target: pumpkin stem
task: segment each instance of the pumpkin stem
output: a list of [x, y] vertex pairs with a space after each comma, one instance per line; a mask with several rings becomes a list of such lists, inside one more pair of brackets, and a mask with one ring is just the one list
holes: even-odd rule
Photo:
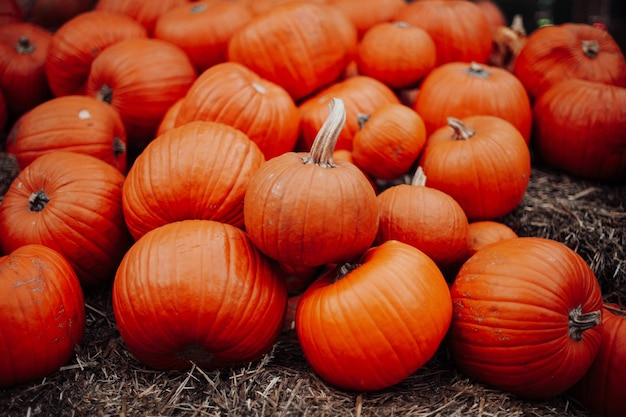
[[352, 271], [358, 268], [361, 264], [352, 263], [346, 262], [340, 266], [334, 279], [333, 278], [333, 282], [335, 282], [341, 279], [347, 275]]
[[206, 10], [207, 10], [208, 6], [205, 4], [195, 4], [197, 5], [193, 5], [189, 10], [189, 11], [191, 14], [195, 14], [200, 13]]
[[345, 106], [342, 99], [338, 98], [333, 98], [329, 104], [329, 113], [328, 117], [323, 124], [317, 134], [312, 145], [309, 155], [302, 158], [305, 164], [315, 164], [325, 168], [331, 168], [336, 167], [332, 157], [339, 135], [345, 124], [346, 118]]
[[594, 311], [587, 313], [583, 313], [581, 304], [569, 312], [569, 334], [570, 338], [576, 341], [580, 341], [582, 338], [582, 333], [586, 330], [590, 329], [601, 324], [602, 320], [601, 310]]
[[113, 144], [113, 149], [115, 158], [116, 157], [125, 153], [126, 151], [126, 146], [124, 142], [118, 137], [114, 137]]
[[107, 103], [110, 104], [112, 103], [112, 99], [113, 91], [109, 86], [105, 84], [100, 89], [96, 94], [97, 99]]
[[18, 42], [15, 46], [15, 48], [19, 54], [23, 55], [26, 54], [31, 54], [35, 51], [35, 46], [31, 43], [28, 37], [22, 35], [22, 36], [19, 37]]
[[520, 36], [526, 36], [527, 34], [523, 23], [523, 19], [521, 15], [517, 14], [513, 16], [512, 22], [510, 28], [514, 32]]
[[476, 62], [471, 62], [469, 67], [464, 71], [469, 75], [485, 79], [486, 77], [487, 79], [490, 74], [483, 66]]
[[453, 136], [454, 134], [454, 139], [459, 140], [467, 140], [475, 135], [475, 131], [469, 127], [465, 125], [462, 121], [456, 118], [452, 117], [448, 117], [447, 120], [448, 124], [454, 131]]
[[256, 82], [253, 82], [252, 85], [253, 88], [258, 92], [262, 94], [266, 94], [267, 92], [266, 88], [260, 84]]
[[371, 115], [369, 114], [359, 113], [357, 116], [357, 122], [359, 126], [359, 129], [363, 129], [363, 128], [367, 122], [371, 117]]
[[600, 52], [600, 45], [598, 41], [596, 40], [583, 40], [581, 43], [583, 52], [587, 57], [592, 59], [596, 57], [597, 57]]
[[41, 190], [32, 193], [29, 197], [29, 210], [38, 212], [42, 211], [50, 199], [46, 194], [42, 188]]
[[425, 186], [427, 177], [426, 176], [421, 166], [418, 166], [414, 175], [411, 181], [410, 185], [417, 186]]
[[393, 22], [393, 25], [400, 28], [407, 28], [411, 26], [406, 22], [402, 21], [395, 21], [397, 22]]

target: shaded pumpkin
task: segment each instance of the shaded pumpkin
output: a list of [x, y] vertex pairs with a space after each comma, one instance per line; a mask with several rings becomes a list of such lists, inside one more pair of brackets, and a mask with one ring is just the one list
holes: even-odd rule
[[126, 136], [124, 126], [118, 112], [107, 104], [88, 96], [70, 95], [46, 100], [22, 116], [12, 129], [8, 138], [12, 143], [10, 147], [16, 156], [20, 169], [23, 169], [43, 154], [58, 150], [76, 152], [91, 155], [115, 167], [122, 173], [126, 174]]
[[245, 133], [251, 140], [257, 144], [267, 159], [292, 151], [298, 138], [300, 126], [300, 116], [295, 103], [286, 90], [279, 85], [260, 76], [245, 66], [235, 62], [225, 62], [213, 66], [202, 73], [188, 89], [176, 117], [175, 126], [180, 126], [193, 121], [200, 120], [220, 122], [234, 127]]
[[560, 242], [544, 238], [521, 237], [497, 242], [478, 251], [464, 263], [451, 287], [453, 309], [452, 320], [447, 340], [451, 357], [460, 371], [474, 380], [526, 399], [549, 398], [565, 392], [584, 375], [599, 351], [602, 335], [601, 317], [602, 297], [597, 279], [587, 263], [574, 251]]
[[243, 365], [258, 360], [272, 348], [282, 329], [287, 303], [285, 284], [271, 262], [254, 247], [245, 233], [234, 226], [209, 220], [185, 220], [164, 225], [147, 233], [130, 248], [118, 268], [113, 285], [112, 302], [117, 327], [123, 340], [131, 353], [148, 367], [156, 369], [188, 369], [194, 364], [204, 369], [226, 368]]
[[125, 177], [119, 170], [101, 160], [89, 155], [64, 151], [54, 151], [41, 156], [20, 172], [5, 195], [0, 208], [0, 244], [4, 252], [8, 253], [26, 244], [41, 244], [56, 250], [69, 261], [76, 273], [84, 290], [90, 290], [101, 286], [112, 279], [116, 269], [131, 240], [124, 223], [122, 207], [122, 185]]
[[346, 16], [353, 23], [357, 30], [358, 37], [361, 39], [368, 30], [377, 24], [385, 22], [390, 22], [394, 20], [394, 16], [397, 11], [404, 6], [404, 0], [370, 0], [365, 3], [361, 0], [328, 0], [328, 4], [337, 9]]
[[124, 186], [122, 200], [125, 221], [132, 236], [137, 239], [153, 229], [171, 222], [192, 219], [215, 220], [242, 228], [244, 224], [243, 217], [243, 199], [251, 178], [265, 160], [261, 150], [242, 132], [230, 126], [218, 122], [196, 121], [170, 130], [154, 139], [137, 158], [128, 173]]
[[93, 10], [77, 16], [68, 21], [55, 31], [51, 40], [45, 66], [46, 77], [52, 93], [57, 97], [66, 95], [85, 94], [87, 81], [93, 60], [106, 48], [122, 40], [134, 38], [144, 38], [148, 36], [144, 27], [137, 21], [125, 15], [103, 10]]
[[181, 97], [173, 104], [170, 107], [165, 113], [158, 126], [155, 136], [158, 136], [176, 127], [176, 120], [184, 99], [184, 97]]
[[54, 31], [71, 19], [80, 14], [87, 12], [93, 8], [98, 0], [65, 0], [61, 1], [55, 0], [18, 0], [18, 4], [21, 6], [23, 14], [23, 20], [31, 22], [48, 30]]
[[95, 10], [103, 10], [126, 15], [141, 23], [145, 28], [150, 36], [152, 36], [154, 28], [159, 17], [176, 7], [190, 3], [190, 0], [161, 0], [156, 2], [143, 0], [98, 0], [95, 6]]
[[469, 256], [473, 255], [475, 252], [492, 243], [498, 242], [502, 240], [519, 237], [515, 231], [505, 224], [494, 220], [484, 220], [482, 221], [478, 221], [470, 222], [468, 226], [469, 240]]
[[49, 376], [68, 363], [74, 354], [74, 349], [83, 339], [86, 323], [84, 296], [76, 274], [67, 260], [55, 250], [39, 244], [29, 244], [20, 247], [0, 259], [0, 291], [3, 295], [0, 300], [0, 387], [10, 387]]
[[311, 284], [300, 297], [296, 307], [295, 326], [298, 340], [307, 361], [315, 372], [328, 383], [341, 389], [360, 392], [382, 390], [396, 385], [427, 363], [435, 354], [449, 327], [452, 310], [449, 290], [445, 280], [434, 262], [422, 252], [412, 246], [396, 241], [388, 241], [370, 249], [353, 263], [337, 265]]
[[4, 0], [0, 5], [0, 26], [3, 25], [22, 22], [23, 20], [23, 16], [21, 8], [18, 5], [15, 0]]
[[521, 203], [530, 179], [531, 168], [529, 148], [521, 134], [511, 123], [497, 116], [475, 115], [460, 119], [450, 118], [447, 126], [441, 127], [430, 135], [419, 161], [429, 182], [429, 186], [440, 190], [452, 196], [464, 210], [469, 221], [496, 219], [509, 213]]

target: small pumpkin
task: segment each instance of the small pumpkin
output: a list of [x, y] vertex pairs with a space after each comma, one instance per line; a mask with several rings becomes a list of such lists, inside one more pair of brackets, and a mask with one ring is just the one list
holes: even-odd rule
[[513, 73], [524, 85], [533, 101], [553, 85], [568, 78], [576, 78], [626, 87], [626, 60], [619, 46], [609, 32], [589, 24], [577, 23], [564, 23], [559, 25], [549, 26], [543, 26], [529, 35], [515, 62]]
[[469, 242], [469, 256], [473, 255], [477, 251], [490, 244], [503, 240], [519, 237], [514, 230], [502, 222], [491, 220], [485, 220], [479, 221], [470, 222], [468, 226]]
[[420, 116], [410, 108], [398, 103], [387, 103], [381, 105], [368, 115], [362, 114], [358, 116], [362, 126], [354, 135], [352, 143], [352, 157], [356, 165], [369, 175], [378, 179], [391, 180], [408, 173], [422, 151], [426, 143], [426, 131], [424, 123]]
[[0, 300], [0, 387], [10, 387], [48, 376], [70, 361], [76, 347], [83, 339], [86, 323], [84, 296], [76, 274], [67, 260], [55, 250], [39, 244], [29, 244], [17, 248], [6, 256], [0, 258], [0, 291], [3, 295]]
[[115, 167], [122, 173], [126, 174], [126, 135], [123, 123], [117, 111], [107, 104], [88, 96], [70, 95], [51, 99], [40, 104], [22, 116], [13, 127], [8, 138], [12, 143], [10, 147], [17, 158], [21, 170], [43, 154], [57, 150], [63, 150], [91, 155]]
[[262, 151], [244, 133], [230, 126], [218, 122], [196, 121], [170, 130], [154, 139], [137, 158], [129, 171], [124, 184], [122, 201], [126, 225], [134, 238], [138, 239], [152, 229], [171, 222], [189, 219], [202, 219], [219, 221], [243, 228], [243, 199], [250, 180], [265, 160]]
[[359, 168], [343, 160], [333, 160], [332, 156], [337, 138], [345, 122], [346, 113], [342, 100], [334, 97], [329, 106], [330, 113], [309, 153], [301, 152], [289, 152], [266, 161], [252, 177], [244, 198], [244, 216], [245, 228], [254, 244], [265, 254], [279, 262], [299, 267], [313, 267], [330, 263], [347, 261], [362, 254], [373, 243], [378, 226], [378, 211], [376, 195], [369, 181]]
[[161, 0], [157, 2], [141, 0], [98, 0], [95, 6], [95, 10], [103, 10], [126, 15], [139, 22], [144, 26], [149, 36], [152, 36], [156, 24], [160, 16], [177, 7], [188, 4], [191, 0]]
[[451, 356], [455, 364], [464, 374], [477, 381], [524, 398], [547, 398], [563, 393], [577, 382], [585, 373], [598, 353], [602, 336], [602, 297], [597, 279], [587, 263], [574, 251], [560, 242], [540, 237], [522, 237], [500, 241], [480, 250], [464, 263], [451, 287], [453, 309], [452, 320], [447, 340]]
[[403, 0], [369, 0], [365, 6], [362, 0], [328, 0], [328, 4], [342, 13], [352, 22], [357, 30], [358, 36], [360, 40], [368, 30], [379, 23], [390, 22], [394, 20], [394, 16], [397, 11], [405, 5]]
[[626, 388], [621, 378], [626, 371], [626, 311], [615, 305], [607, 304], [603, 307], [602, 332], [602, 337], [599, 351], [595, 359], [583, 377], [568, 391], [571, 396], [581, 403], [588, 409], [599, 416], [606, 417], [620, 417], [626, 415]]
[[626, 184], [626, 88], [607, 84], [574, 78], [565, 80], [553, 86], [538, 98], [533, 107], [535, 126], [533, 143], [538, 155], [546, 164], [579, 178]]
[[119, 170], [101, 160], [89, 155], [59, 150], [43, 154], [20, 172], [5, 195], [0, 208], [0, 244], [3, 251], [8, 253], [26, 244], [40, 244], [52, 248], [68, 259], [79, 279], [84, 290], [90, 290], [101, 286], [112, 279], [116, 269], [131, 240], [124, 222], [122, 207], [122, 185], [125, 177]]
[[88, 12], [79, 14], [62, 25], [52, 36], [45, 64], [45, 73], [50, 88], [53, 94], [58, 97], [68, 95], [85, 94], [87, 81], [93, 60], [106, 48], [124, 39], [148, 37], [144, 27], [137, 21], [126, 15], [102, 10], [93, 10]]
[[252, 141], [256, 143], [268, 159], [293, 150], [300, 131], [300, 115], [295, 103], [286, 90], [279, 85], [261, 77], [245, 66], [234, 62], [223, 62], [205, 70], [188, 89], [176, 115], [175, 126], [180, 126], [190, 122], [199, 120], [220, 122], [234, 127], [245, 133]]
[[[424, 29], [410, 25], [405, 22], [383, 22], [371, 27], [363, 36], [358, 45], [355, 59], [358, 73], [374, 78], [397, 90], [415, 87], [435, 66], [437, 53], [435, 44], [431, 37]], [[407, 54], [407, 50], [412, 52]]]
[[423, 119], [428, 133], [432, 134], [436, 129], [446, 125], [448, 117], [462, 118], [473, 115], [491, 115], [500, 117], [510, 122], [520, 131], [526, 143], [530, 142], [532, 131], [532, 110], [530, 100], [524, 86], [514, 75], [502, 68], [474, 62], [470, 63], [454, 62], [440, 66], [427, 75], [421, 85], [413, 108]]
[[531, 167], [529, 148], [520, 132], [509, 122], [497, 116], [483, 115], [475, 115], [461, 119], [449, 118], [448, 125], [438, 129], [430, 135], [419, 161], [429, 182], [429, 186], [440, 190], [448, 194], [456, 200], [466, 213], [469, 221], [484, 220], [492, 220], [506, 215], [518, 206], [524, 197], [530, 179]]
[[254, 247], [245, 233], [234, 226], [209, 220], [186, 220], [163, 225], [147, 233], [130, 248], [118, 268], [113, 285], [112, 302], [117, 327], [129, 351], [148, 367], [158, 369], [186, 369], [195, 364], [204, 369], [225, 368], [242, 365], [259, 359], [272, 348], [281, 331], [287, 306], [287, 295], [285, 284], [271, 262]]
[[327, 382], [341, 389], [360, 392], [382, 390], [398, 384], [420, 368], [435, 354], [449, 327], [452, 310], [450, 295], [446, 282], [434, 262], [422, 252], [412, 246], [396, 241], [388, 241], [370, 249], [354, 263], [337, 265], [311, 284], [300, 297], [296, 307], [295, 328], [305, 358], [315, 372]]

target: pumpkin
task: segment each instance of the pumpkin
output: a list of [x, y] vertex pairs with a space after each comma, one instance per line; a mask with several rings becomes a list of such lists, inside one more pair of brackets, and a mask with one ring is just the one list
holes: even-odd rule
[[429, 182], [429, 186], [440, 190], [453, 197], [465, 211], [469, 221], [484, 220], [492, 220], [506, 215], [518, 206], [524, 197], [530, 179], [531, 167], [529, 149], [520, 132], [509, 122], [497, 116], [477, 115], [466, 117], [462, 119], [450, 118], [447, 126], [441, 127], [430, 135], [419, 161]]
[[485, 64], [455, 62], [445, 64], [435, 69], [423, 80], [413, 108], [423, 119], [428, 133], [432, 134], [436, 129], [446, 125], [448, 117], [462, 118], [474, 115], [491, 115], [500, 117], [510, 122], [520, 131], [526, 143], [530, 142], [532, 130], [532, 110], [530, 100], [523, 85], [514, 75], [502, 68], [491, 66]]
[[106, 48], [122, 40], [134, 38], [144, 38], [148, 36], [145, 29], [140, 23], [125, 15], [101, 10], [93, 10], [76, 16], [61, 26], [52, 36], [45, 64], [45, 74], [52, 93], [57, 97], [66, 95], [85, 94], [87, 81], [93, 60]]
[[54, 151], [42, 155], [20, 172], [5, 195], [0, 208], [0, 244], [3, 251], [8, 253], [26, 244], [42, 244], [55, 250], [68, 259], [85, 290], [91, 290], [111, 280], [123, 255], [130, 244], [130, 237], [124, 223], [122, 207], [122, 185], [125, 177], [119, 170], [101, 160], [89, 155], [64, 151]]
[[117, 270], [112, 291], [112, 301], [117, 327], [129, 351], [148, 367], [158, 369], [186, 369], [195, 364], [205, 369], [226, 368], [258, 360], [271, 349], [281, 331], [287, 304], [287, 294], [284, 283], [271, 262], [254, 247], [245, 233], [234, 226], [209, 220], [185, 220], [164, 225], [149, 232], [137, 241], [128, 251]]
[[398, 10], [393, 19], [397, 21], [403, 21], [411, 25], [424, 29], [430, 35], [436, 46], [437, 59], [436, 66], [451, 62], [471, 62], [486, 63], [490, 55], [492, 48], [491, 25], [479, 7], [474, 3], [463, 0], [421, 0], [408, 3]]
[[353, 23], [357, 30], [358, 37], [362, 38], [366, 32], [374, 26], [380, 23], [393, 21], [395, 13], [404, 5], [404, 0], [369, 0], [366, 4], [361, 0], [328, 0], [329, 5], [337, 9], [346, 16]]
[[492, 29], [493, 48], [488, 63], [491, 65], [505, 69], [510, 72], [514, 72], [515, 62], [527, 39], [527, 35], [521, 15], [518, 14], [513, 16], [512, 22], [510, 26], [497, 26]]
[[299, 101], [320, 88], [337, 80], [345, 68], [346, 44], [341, 30], [334, 25], [335, 19], [329, 18], [324, 7], [315, 3], [307, 2], [287, 2], [271, 9], [267, 12], [256, 16], [242, 28], [232, 35], [228, 43], [227, 54], [229, 60], [246, 66], [263, 78], [282, 86], [295, 101]]
[[22, 12], [20, 8], [17, 4], [15, 0], [4, 0], [0, 5], [0, 26], [8, 24], [17, 23], [22, 22], [23, 18]]
[[[371, 27], [363, 36], [358, 45], [355, 59], [358, 73], [377, 79], [394, 89], [402, 89], [414, 87], [434, 68], [436, 61], [436, 46], [429, 34], [424, 29], [401, 22], [383, 22]], [[407, 51], [412, 51], [408, 55]]]
[[98, 0], [95, 6], [95, 10], [103, 10], [126, 15], [139, 22], [144, 26], [150, 36], [152, 36], [156, 23], [160, 17], [167, 12], [177, 7], [190, 3], [190, 0], [161, 0], [157, 2], [142, 0]]
[[98, 158], [115, 167], [122, 173], [126, 174], [126, 136], [123, 124], [118, 112], [105, 103], [88, 96], [71, 95], [51, 99], [38, 105], [19, 119], [13, 127], [8, 139], [12, 142], [11, 146], [19, 164], [20, 169], [23, 169], [43, 154], [57, 150], [63, 150], [87, 154]]
[[426, 131], [424, 123], [419, 115], [413, 109], [398, 103], [387, 103], [381, 105], [368, 115], [359, 115], [362, 121], [361, 128], [354, 135], [352, 143], [352, 157], [356, 165], [369, 175], [378, 179], [391, 180], [409, 172], [426, 144]]
[[345, 122], [346, 113], [342, 100], [334, 97], [329, 106], [330, 112], [310, 152], [288, 152], [265, 162], [252, 177], [244, 198], [244, 219], [245, 227], [252, 241], [263, 253], [279, 262], [299, 267], [311, 267], [350, 260], [362, 254], [373, 242], [378, 228], [378, 209], [374, 190], [361, 170], [351, 163], [341, 160], [333, 160], [332, 156], [337, 138]]
[[615, 305], [606, 304], [603, 309], [602, 330], [602, 337], [599, 351], [595, 359], [583, 377], [568, 391], [570, 395], [595, 414], [604, 417], [621, 417], [626, 415], [626, 387], [623, 383], [621, 376], [626, 372], [626, 326], [626, 312]]
[[159, 136], [167, 131], [172, 129], [176, 127], [176, 120], [185, 97], [181, 97], [175, 102], [170, 107], [165, 113], [158, 126], [155, 136]]
[[448, 335], [448, 343], [450, 354], [455, 364], [464, 374], [477, 381], [524, 398], [548, 398], [564, 392], [583, 376], [599, 351], [602, 335], [601, 317], [602, 297], [596, 276], [579, 254], [560, 242], [540, 237], [521, 237], [497, 242], [478, 251], [464, 263], [451, 287], [453, 310], [452, 321]]
[[477, 5], [485, 16], [490, 24], [495, 28], [496, 27], [507, 26], [507, 19], [499, 5], [493, 0], [476, 0], [472, 2]]
[[51, 97], [45, 74], [45, 62], [52, 35], [41, 27], [29, 22], [19, 22], [0, 26], [0, 87], [6, 103], [9, 120], [14, 121], [27, 111]]
[[84, 336], [86, 321], [83, 293], [76, 275], [70, 264], [61, 254], [43, 245], [31, 244], [18, 247], [8, 255], [0, 258], [0, 290], [3, 295], [0, 299], [0, 387], [10, 387], [50, 375], [69, 362], [74, 353], [74, 349], [81, 341]]
[[262, 152], [244, 133], [230, 126], [216, 122], [196, 121], [170, 130], [154, 139], [137, 158], [129, 171], [124, 185], [122, 202], [126, 224], [133, 237], [137, 239], [156, 227], [172, 222], [188, 219], [202, 219], [219, 221], [243, 228], [243, 199], [251, 178], [265, 160]]
[[539, 157], [548, 165], [579, 178], [612, 182], [626, 183], [626, 88], [612, 85], [574, 78], [562, 81], [549, 89], [537, 99], [533, 108], [535, 124], [534, 145]]
[[468, 258], [469, 240], [468, 219], [460, 205], [449, 195], [439, 190], [426, 186], [427, 179], [422, 170], [419, 166], [410, 184], [401, 184], [389, 187], [377, 195], [379, 211], [379, 227], [375, 242], [380, 243], [391, 240], [396, 240], [410, 245], [420, 250], [430, 257], [451, 281], [461, 264]]
[[[17, 176], [19, 172], [17, 161], [14, 155], [9, 153], [4, 152], [0, 152], [0, 203], [1, 205], [4, 196], [13, 181]], [[0, 244], [0, 254], [2, 253]]]
[[424, 365], [435, 354], [449, 327], [452, 310], [448, 287], [440, 271], [430, 258], [414, 247], [397, 241], [389, 241], [370, 249], [354, 263], [338, 265], [310, 285], [301, 296], [297, 305], [295, 321], [296, 331], [305, 358], [315, 372], [327, 382], [341, 389], [360, 392], [385, 389], [401, 382]]
[[[120, 41], [106, 48], [93, 60], [86, 87], [86, 94], [108, 103], [119, 112], [126, 130], [131, 161], [154, 137], [159, 124], [167, 110], [179, 99], [184, 96], [198, 75], [186, 54], [178, 47], [163, 40], [147, 38], [133, 38]], [[154, 62], [156, 56], [158, 61]]]
[[343, 149], [352, 150], [353, 146], [352, 141], [355, 134], [360, 128], [358, 114], [371, 114], [381, 105], [387, 103], [400, 103], [399, 99], [391, 89], [383, 83], [371, 77], [363, 76], [353, 76], [344, 80], [333, 83], [299, 104], [298, 108], [300, 113], [301, 125], [300, 136], [296, 145], [296, 149], [302, 151], [310, 149], [319, 130], [326, 119], [328, 105], [334, 97], [339, 98], [343, 101], [346, 112], [346, 121], [343, 129], [339, 134], [335, 148], [339, 150]]
[[286, 90], [279, 85], [261, 77], [247, 67], [234, 62], [225, 62], [214, 66], [203, 72], [189, 88], [176, 116], [175, 126], [180, 126], [195, 120], [215, 121], [230, 125], [244, 132], [252, 141], [256, 143], [268, 159], [293, 150], [299, 134], [300, 116], [295, 103]]
[[554, 84], [568, 78], [578, 78], [590, 81], [594, 81], [626, 87], [626, 61], [620, 48], [609, 32], [588, 24], [576, 23], [566, 23], [558, 25], [541, 27], [529, 35], [516, 60], [513, 71], [515, 76], [523, 83], [533, 101]]
[[518, 237], [517, 233], [507, 225], [498, 221], [490, 220], [484, 220], [482, 221], [478, 221], [470, 222], [468, 226], [469, 242], [469, 255], [471, 256], [477, 251], [488, 245], [499, 241]]
[[227, 48], [228, 42], [233, 33], [245, 25], [252, 18], [253, 14], [243, 3], [239, 2], [220, 0], [202, 0], [191, 3], [181, 5], [164, 13], [157, 21], [154, 30], [154, 38], [165, 40], [177, 45], [187, 54], [199, 73], [216, 64], [227, 61]]

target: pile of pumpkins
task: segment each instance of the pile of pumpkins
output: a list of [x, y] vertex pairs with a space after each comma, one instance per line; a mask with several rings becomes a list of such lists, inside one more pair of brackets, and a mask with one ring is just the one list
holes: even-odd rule
[[521, 237], [497, 219], [516, 209], [525, 195], [534, 158], [577, 178], [618, 184], [626, 181], [626, 64], [622, 51], [607, 31], [591, 25], [570, 23], [543, 27], [526, 36], [519, 22], [509, 28], [494, 2], [457, 0], [378, 1], [328, 0], [197, 0], [76, 0], [63, 12], [50, 1], [38, 0], [29, 5], [8, 1], [0, 9], [0, 123], [6, 134], [5, 154], [13, 157], [18, 169], [0, 204], [0, 386], [10, 387], [49, 375], [70, 360], [85, 331], [84, 295], [110, 283], [116, 324], [128, 350], [149, 368], [186, 370], [192, 362], [207, 369], [236, 366], [260, 359], [288, 327], [294, 328], [308, 364], [330, 385], [350, 391], [374, 391], [391, 387], [408, 377], [445, 347], [459, 370], [478, 381], [524, 398], [544, 398], [568, 392], [600, 416], [626, 416], [625, 387], [618, 379], [626, 370], [626, 318], [619, 306], [605, 305], [595, 274], [580, 256], [562, 243], [540, 237]]

